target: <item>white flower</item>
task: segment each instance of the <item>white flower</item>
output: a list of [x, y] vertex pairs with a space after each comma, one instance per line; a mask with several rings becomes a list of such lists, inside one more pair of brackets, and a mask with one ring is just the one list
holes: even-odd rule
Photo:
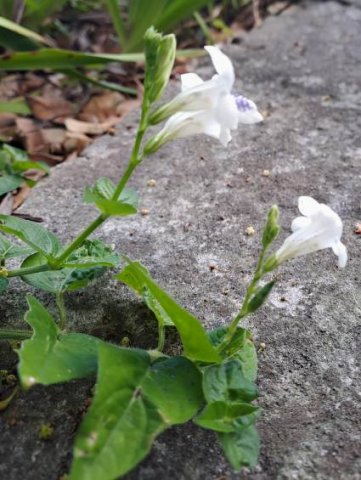
[[251, 124], [264, 120], [254, 102], [242, 96], [235, 96], [231, 93], [235, 78], [233, 66], [229, 58], [216, 47], [212, 46], [204, 47], [210, 55], [217, 74], [207, 81], [203, 81], [196, 73], [189, 73], [181, 76], [182, 92], [170, 102], [154, 112], [150, 119], [153, 124], [168, 118], [160, 136], [167, 139], [178, 138], [198, 133], [204, 133], [220, 140], [225, 147], [231, 139], [231, 130], [235, 130], [239, 123]]
[[338, 266], [341, 268], [345, 267], [347, 260], [347, 251], [345, 246], [341, 241], [343, 226], [341, 219], [331, 208], [324, 204], [319, 203], [311, 197], [301, 196], [298, 200], [298, 206], [302, 215], [293, 220], [291, 228], [293, 232], [285, 241], [275, 255], [278, 264], [282, 263], [289, 259], [302, 255], [310, 253], [327, 248], [332, 248], [333, 252], [338, 256]]

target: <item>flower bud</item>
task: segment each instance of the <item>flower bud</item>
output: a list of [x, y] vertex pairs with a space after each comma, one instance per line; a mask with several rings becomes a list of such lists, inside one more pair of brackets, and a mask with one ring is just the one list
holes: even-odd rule
[[272, 242], [276, 239], [280, 230], [280, 226], [278, 224], [279, 212], [278, 207], [275, 205], [271, 207], [268, 213], [267, 221], [263, 233], [262, 240], [262, 244], [265, 249], [269, 247]]
[[176, 40], [174, 35], [172, 34], [164, 36], [156, 31], [153, 27], [150, 27], [145, 34], [145, 54], [146, 64], [145, 89], [145, 94], [151, 104], [160, 98], [169, 80], [175, 57], [176, 47]]

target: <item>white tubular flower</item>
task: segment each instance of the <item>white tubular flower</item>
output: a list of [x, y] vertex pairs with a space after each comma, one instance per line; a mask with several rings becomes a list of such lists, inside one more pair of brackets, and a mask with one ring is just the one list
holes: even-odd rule
[[[235, 78], [233, 66], [229, 58], [216, 47], [207, 45], [205, 48], [209, 54], [217, 73], [209, 81], [203, 81], [196, 73], [189, 73], [181, 76], [182, 92], [170, 102], [154, 112], [150, 119], [152, 123], [158, 123], [164, 119], [169, 118], [163, 130], [167, 131], [170, 127], [174, 131], [177, 124], [176, 130], [180, 133], [177, 138], [199, 133], [204, 133], [219, 139], [224, 146], [231, 140], [231, 130], [235, 130], [239, 123], [251, 124], [261, 122], [263, 119], [254, 102], [242, 96], [235, 96], [231, 93]], [[195, 129], [189, 128], [185, 134], [179, 126], [186, 120], [187, 127], [192, 122]], [[180, 112], [188, 115], [180, 117]]]
[[293, 232], [285, 241], [275, 255], [278, 265], [292, 258], [327, 248], [332, 248], [333, 252], [338, 256], [338, 266], [341, 268], [345, 267], [347, 260], [347, 251], [345, 246], [341, 241], [343, 226], [341, 219], [331, 208], [324, 204], [319, 203], [311, 197], [305, 196], [300, 196], [298, 202], [298, 206], [302, 215], [293, 220], [291, 228]]

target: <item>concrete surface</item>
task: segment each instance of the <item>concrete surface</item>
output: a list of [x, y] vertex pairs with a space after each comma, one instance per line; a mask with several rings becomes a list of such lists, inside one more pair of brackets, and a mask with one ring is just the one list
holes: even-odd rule
[[[360, 195], [361, 163], [360, 121], [361, 89], [360, 9], [356, 3], [314, 1], [291, 7], [280, 16], [268, 18], [260, 29], [255, 30], [239, 45], [230, 45], [226, 50], [234, 62], [237, 74], [237, 90], [254, 99], [267, 116], [265, 124], [240, 128], [227, 150], [210, 138], [200, 137], [177, 141], [147, 160], [137, 171], [131, 183], [141, 194], [141, 207], [149, 209], [149, 215], [109, 221], [99, 232], [100, 237], [131, 257], [141, 259], [158, 282], [201, 319], [208, 328], [227, 323], [236, 312], [257, 258], [260, 233], [268, 207], [276, 202], [281, 209], [282, 238], [289, 234], [290, 221], [297, 215], [297, 196], [309, 195], [332, 206], [344, 220], [344, 239], [351, 256], [346, 270], [338, 271], [335, 257], [330, 250], [299, 259], [285, 266], [267, 306], [249, 321], [257, 344], [264, 342], [267, 346], [260, 354], [260, 404], [265, 411], [259, 422], [263, 449], [258, 467], [234, 474], [222, 456], [213, 434], [188, 425], [170, 430], [157, 439], [151, 455], [126, 478], [130, 480], [234, 480], [286, 480], [361, 479], [360, 363], [360, 253], [361, 237], [353, 234], [354, 224], [361, 220]], [[38, 387], [20, 395], [0, 417], [0, 479], [57, 480], [68, 470], [74, 433], [91, 393], [91, 379], [47, 388]], [[49, 178], [36, 187], [21, 211], [40, 217], [66, 242], [96, 215], [92, 208], [81, 204], [82, 189], [104, 174], [116, 180], [129, 155], [137, 114], [123, 122], [115, 136], [100, 137], [79, 159], [56, 167]], [[153, 318], [137, 298], [107, 276], [104, 282], [68, 296], [66, 301], [73, 327], [115, 342], [127, 335], [135, 346], [155, 345]], [[25, 309], [24, 292], [31, 289], [17, 281], [1, 299], [0, 316], [3, 326], [21, 326]], [[5, 343], [1, 345], [0, 368], [13, 368], [16, 357]], [[39, 439], [39, 426], [49, 422], [54, 426], [54, 436], [47, 441]], [[203, 60], [198, 72], [206, 78], [213, 73], [208, 61]], [[52, 297], [41, 293], [38, 297], [54, 309]], [[249, 224], [256, 228], [253, 236], [244, 235]], [[148, 179], [156, 179], [156, 187], [147, 187]], [[270, 170], [270, 176], [261, 175], [264, 170]]]

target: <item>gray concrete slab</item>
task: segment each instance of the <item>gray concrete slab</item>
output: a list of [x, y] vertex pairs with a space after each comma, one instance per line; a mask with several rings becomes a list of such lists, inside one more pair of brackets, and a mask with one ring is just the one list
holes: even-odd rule
[[[307, 194], [331, 206], [342, 216], [350, 259], [346, 270], [339, 271], [331, 250], [300, 258], [285, 267], [267, 306], [249, 321], [257, 344], [264, 342], [267, 347], [260, 354], [260, 404], [265, 411], [259, 423], [262, 440], [260, 464], [254, 469], [234, 474], [224, 461], [213, 434], [188, 425], [170, 430], [157, 440], [150, 456], [126, 478], [130, 480], [219, 480], [223, 479], [282, 480], [361, 479], [360, 396], [360, 333], [361, 293], [359, 273], [361, 237], [353, 233], [354, 224], [361, 219], [360, 193], [361, 165], [360, 120], [361, 93], [360, 9], [355, 5], [332, 2], [305, 2], [266, 20], [261, 28], [253, 31], [240, 45], [230, 45], [226, 50], [234, 62], [238, 78], [235, 89], [254, 99], [267, 116], [265, 124], [240, 128], [227, 150], [211, 138], [199, 137], [176, 141], [148, 160], [137, 171], [131, 183], [141, 194], [141, 207], [149, 209], [149, 215], [109, 221], [97, 235], [134, 259], [141, 259], [158, 282], [201, 319], [208, 328], [227, 323], [238, 308], [245, 286], [253, 271], [259, 247], [259, 236], [268, 207], [275, 202], [281, 209], [282, 238], [289, 234], [290, 221], [297, 215], [297, 196]], [[46, 388], [39, 387], [19, 396], [0, 417], [0, 477], [10, 480], [56, 480], [68, 470], [73, 436], [90, 395], [90, 380]], [[53, 169], [50, 178], [38, 185], [21, 210], [40, 217], [66, 242], [96, 215], [92, 208], [81, 203], [82, 189], [103, 175], [116, 179], [127, 162], [135, 127], [136, 115], [125, 120], [115, 135], [97, 139], [80, 158]], [[68, 296], [66, 301], [73, 328], [117, 342], [126, 334], [136, 346], [154, 346], [152, 317], [137, 299], [108, 275], [104, 282]], [[28, 288], [15, 281], [14, 288], [1, 298], [0, 315], [2, 325], [20, 326], [25, 307], [23, 295]], [[55, 434], [48, 442], [39, 439], [38, 430], [44, 421], [54, 424]], [[2, 344], [2, 369], [12, 365], [14, 358]], [[213, 73], [208, 63], [204, 60], [198, 71], [206, 78]], [[50, 296], [38, 295], [51, 308], [55, 307]], [[249, 224], [256, 228], [253, 236], [244, 235]], [[155, 188], [146, 186], [150, 178], [157, 180]], [[261, 174], [266, 169], [271, 172], [268, 177]]]

